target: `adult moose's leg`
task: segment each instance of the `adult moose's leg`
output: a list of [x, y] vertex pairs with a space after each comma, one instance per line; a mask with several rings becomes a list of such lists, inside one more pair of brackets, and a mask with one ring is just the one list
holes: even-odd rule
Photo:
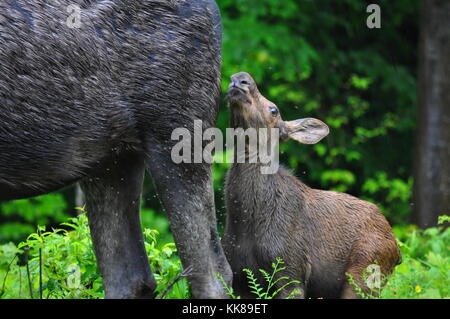
[[231, 270], [225, 256], [218, 236], [215, 213], [214, 196], [212, 186], [212, 176], [211, 166], [206, 164], [175, 164], [170, 158], [170, 149], [153, 144], [149, 148], [147, 160], [149, 169], [161, 200], [169, 217], [173, 234], [184, 268], [192, 267], [190, 278], [191, 287], [194, 298], [226, 298], [225, 291], [215, 275], [221, 273], [226, 281], [231, 282]]
[[140, 199], [145, 168], [142, 154], [130, 152], [113, 157], [97, 176], [90, 176], [83, 181], [82, 186], [85, 193], [90, 227], [98, 264], [104, 281], [106, 298], [152, 298], [156, 284], [146, 255], [140, 221]]

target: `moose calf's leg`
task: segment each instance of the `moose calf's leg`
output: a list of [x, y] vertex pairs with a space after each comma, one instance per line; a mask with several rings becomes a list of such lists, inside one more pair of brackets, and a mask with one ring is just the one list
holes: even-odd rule
[[350, 283], [346, 282], [343, 287], [341, 295], [341, 299], [361, 299], [361, 297], [360, 295], [356, 293], [355, 289]]
[[347, 269], [346, 273], [353, 279], [353, 284], [347, 279], [343, 285], [340, 298], [343, 299], [360, 299], [363, 297], [357, 293], [355, 288], [359, 289], [364, 293], [370, 293], [369, 289], [363, 279], [364, 268], [359, 266], [351, 266]]
[[106, 298], [152, 298], [156, 286], [146, 254], [140, 222], [140, 199], [145, 168], [143, 156], [137, 153], [126, 153], [111, 159], [108, 164], [104, 166], [101, 173], [86, 178], [82, 183], [82, 187], [85, 192], [89, 222], [97, 260], [104, 282]]
[[225, 280], [230, 284], [232, 275], [231, 270], [224, 254], [217, 231], [211, 173], [211, 166], [206, 164], [174, 164], [170, 157], [170, 150], [159, 150], [153, 145], [147, 159], [149, 168], [160, 198], [170, 219], [172, 232], [174, 236], [179, 254], [185, 269], [191, 265], [193, 271], [189, 277], [194, 298], [226, 298], [225, 291], [215, 274], [222, 274]]

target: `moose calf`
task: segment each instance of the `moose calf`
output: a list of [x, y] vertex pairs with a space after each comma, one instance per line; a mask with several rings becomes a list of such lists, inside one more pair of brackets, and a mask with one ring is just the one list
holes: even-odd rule
[[[261, 170], [262, 162], [250, 163], [234, 163], [228, 173], [226, 184], [226, 202], [228, 214], [225, 233], [222, 242], [233, 272], [233, 289], [243, 297], [251, 297], [243, 268], [271, 270], [271, 264], [280, 256], [285, 262], [286, 269], [283, 274], [301, 283], [290, 285], [277, 296], [285, 297], [297, 289], [303, 292], [300, 297], [317, 298], [358, 298], [353, 286], [346, 278], [347, 272], [364, 291], [369, 291], [364, 279], [364, 272], [371, 264], [377, 264], [383, 275], [389, 274], [400, 261], [400, 253], [389, 224], [377, 207], [373, 204], [343, 193], [312, 189], [286, 170], [280, 168], [275, 174], [263, 174]], [[248, 73], [243, 72], [233, 75], [228, 94], [231, 116], [231, 127], [244, 129], [251, 128], [278, 128], [281, 140], [292, 139], [305, 144], [314, 144], [330, 133], [327, 125], [316, 119], [309, 118], [292, 121], [283, 121], [276, 105], [269, 101], [261, 95], [252, 77]], [[286, 282], [281, 280], [274, 289], [280, 288]]]

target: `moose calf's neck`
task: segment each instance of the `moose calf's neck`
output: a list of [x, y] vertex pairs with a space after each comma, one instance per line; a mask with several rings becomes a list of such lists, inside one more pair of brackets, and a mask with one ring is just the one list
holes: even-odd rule
[[[283, 223], [287, 223], [289, 218], [294, 218], [285, 207], [298, 207], [297, 212], [303, 212], [305, 198], [310, 193], [311, 189], [283, 168], [279, 168], [277, 172], [273, 174], [262, 174], [261, 169], [262, 163], [234, 163], [228, 173], [226, 186], [227, 190], [227, 202], [230, 221], [230, 227], [252, 228], [253, 233], [259, 232], [276, 231], [275, 224], [280, 220], [278, 215], [283, 211]], [[253, 223], [246, 223], [250, 220], [256, 220], [259, 222]], [[260, 227], [264, 225], [268, 227]]]

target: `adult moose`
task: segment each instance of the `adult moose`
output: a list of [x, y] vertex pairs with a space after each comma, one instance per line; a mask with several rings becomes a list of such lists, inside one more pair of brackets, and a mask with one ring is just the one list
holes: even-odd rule
[[218, 9], [214, 0], [70, 0], [50, 1], [0, 0], [0, 200], [18, 199], [47, 193], [80, 181], [86, 196], [89, 221], [99, 267], [102, 274], [107, 298], [152, 297], [155, 283], [145, 252], [140, 225], [139, 209], [144, 167], [148, 168], [169, 218], [183, 265], [194, 267], [190, 279], [194, 298], [224, 297], [223, 290], [213, 274], [221, 273], [228, 279], [231, 274], [217, 235], [210, 164], [174, 164], [170, 157], [172, 130], [179, 127], [193, 128], [194, 119], [201, 119], [205, 129], [215, 125], [219, 96], [221, 29]]

